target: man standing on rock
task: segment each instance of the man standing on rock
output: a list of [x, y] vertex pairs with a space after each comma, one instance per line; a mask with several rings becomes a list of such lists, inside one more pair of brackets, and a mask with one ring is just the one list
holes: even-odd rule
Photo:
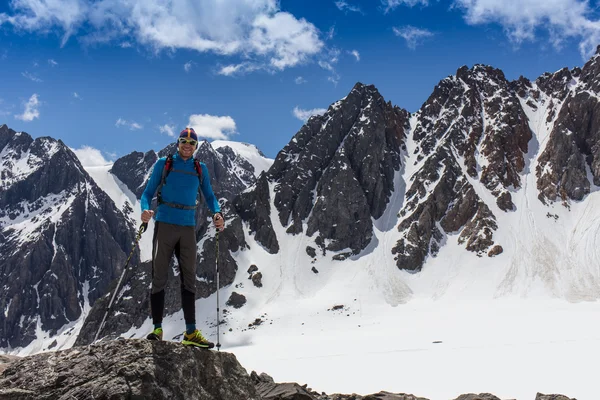
[[150, 340], [162, 340], [163, 335], [162, 324], [164, 308], [165, 288], [167, 284], [169, 264], [174, 252], [179, 263], [181, 282], [181, 299], [186, 327], [182, 343], [211, 349], [215, 344], [208, 341], [196, 327], [195, 320], [195, 296], [197, 247], [195, 231], [196, 220], [195, 216], [197, 195], [200, 188], [208, 206], [213, 215], [213, 221], [218, 232], [224, 229], [224, 219], [218, 202], [213, 192], [207, 167], [192, 157], [198, 145], [197, 135], [192, 128], [187, 128], [180, 132], [178, 140], [178, 150], [175, 155], [161, 158], [155, 163], [153, 171], [141, 198], [142, 222], [147, 223], [154, 215], [154, 211], [150, 210], [150, 203], [156, 192], [158, 202], [153, 240], [151, 308], [154, 329], [146, 338]]

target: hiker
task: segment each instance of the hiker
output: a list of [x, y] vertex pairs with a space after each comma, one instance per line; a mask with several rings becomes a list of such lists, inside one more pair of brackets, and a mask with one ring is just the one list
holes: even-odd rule
[[[224, 219], [218, 202], [213, 192], [207, 167], [192, 157], [198, 145], [198, 137], [193, 128], [187, 128], [180, 132], [178, 140], [178, 150], [176, 155], [160, 158], [155, 164], [149, 180], [141, 198], [142, 222], [146, 223], [155, 215], [155, 225], [153, 239], [151, 309], [154, 329], [146, 338], [150, 340], [162, 340], [163, 335], [162, 324], [164, 307], [165, 289], [167, 284], [169, 264], [174, 252], [179, 264], [181, 283], [181, 299], [186, 328], [182, 343], [199, 347], [212, 348], [214, 344], [208, 341], [196, 327], [195, 320], [195, 295], [197, 247], [195, 228], [196, 224], [195, 211], [197, 206], [196, 202], [199, 186], [213, 217], [214, 225], [219, 232], [224, 229]], [[157, 192], [158, 205], [156, 215], [150, 208], [151, 200]]]

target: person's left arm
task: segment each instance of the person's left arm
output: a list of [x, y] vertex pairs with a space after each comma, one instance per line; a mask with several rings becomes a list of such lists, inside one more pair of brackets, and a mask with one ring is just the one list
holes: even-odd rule
[[220, 206], [211, 186], [209, 173], [207, 168], [205, 164], [201, 163], [202, 176], [201, 183], [201, 190], [206, 202], [209, 209], [213, 214], [213, 221], [218, 230], [222, 230], [224, 225], [224, 218], [221, 212]]

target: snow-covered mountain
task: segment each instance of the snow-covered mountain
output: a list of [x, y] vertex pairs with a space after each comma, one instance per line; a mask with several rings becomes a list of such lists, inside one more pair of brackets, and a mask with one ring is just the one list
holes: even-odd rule
[[[301, 342], [300, 359], [312, 344], [301, 337], [307, 331], [341, 352], [368, 332], [393, 349], [395, 336], [401, 336], [418, 348], [426, 326], [437, 332], [445, 331], [441, 312], [466, 326], [473, 318], [495, 324], [487, 314], [488, 307], [500, 312], [493, 317], [511, 326], [508, 310], [519, 309], [538, 315], [552, 300], [527, 306], [512, 302], [515, 297], [531, 299], [596, 300], [600, 297], [600, 253], [596, 237], [600, 237], [600, 142], [600, 57], [597, 53], [583, 67], [544, 74], [533, 82], [523, 78], [509, 82], [500, 70], [485, 65], [458, 68], [456, 74], [441, 80], [420, 110], [412, 114], [386, 101], [374, 86], [357, 83], [347, 96], [331, 105], [323, 115], [311, 117], [274, 160], [267, 160], [254, 146], [231, 142], [202, 143], [197, 156], [208, 165], [216, 195], [221, 199], [228, 223], [219, 239], [219, 264], [222, 302], [226, 303], [220, 327], [225, 345], [239, 346], [239, 355], [255, 365], [265, 362], [265, 352]], [[113, 166], [88, 172], [131, 221], [138, 223], [139, 198], [155, 160], [174, 150], [173, 145], [159, 152], [133, 153], [116, 161]], [[143, 262], [126, 279], [104, 334], [140, 337], [151, 328], [148, 316], [149, 254], [151, 232], [144, 234], [141, 245]], [[198, 322], [209, 335], [215, 335], [216, 277], [215, 233], [205, 208], [198, 215]], [[174, 266], [167, 291], [166, 338], [178, 337], [183, 323], [179, 305], [178, 272]], [[90, 342], [109, 298], [107, 294], [94, 304], [80, 333], [78, 343]], [[9, 230], [6, 208], [13, 209], [18, 205], [3, 192], [0, 196], [3, 243], [16, 229]], [[0, 136], [1, 157], [23, 158], [12, 148], [7, 149]], [[25, 168], [12, 166], [8, 175], [2, 170], [2, 180], [24, 175]], [[415, 309], [432, 314], [431, 326], [410, 313]], [[458, 303], [472, 314], [467, 319], [454, 306]], [[5, 310], [15, 294], [0, 297]], [[266, 362], [283, 369], [273, 354]], [[525, 337], [535, 337], [538, 327], [533, 325]], [[400, 320], [413, 324], [414, 336]], [[451, 337], [460, 343], [466, 335], [457, 334]], [[429, 308], [433, 299], [444, 307]], [[512, 333], [494, 325], [507, 338]], [[526, 325], [534, 321], [524, 317], [519, 323]], [[329, 391], [349, 391], [343, 388], [323, 388]], [[2, 252], [0, 266], [8, 265]], [[585, 323], [570, 321], [584, 330]], [[12, 352], [29, 353], [31, 347]], [[551, 323], [540, 316], [539, 324]]]
[[83, 168], [74, 153], [61, 142], [48, 137], [33, 139], [27, 133], [14, 131], [2, 124], [0, 132], [0, 284], [3, 289], [0, 293], [0, 347], [7, 349], [29, 346], [35, 338], [46, 338], [45, 347], [30, 346], [29, 352], [72, 345], [91, 304], [105, 294], [110, 284], [120, 271], [131, 248], [133, 239], [132, 224], [106, 193], [99, 188]]

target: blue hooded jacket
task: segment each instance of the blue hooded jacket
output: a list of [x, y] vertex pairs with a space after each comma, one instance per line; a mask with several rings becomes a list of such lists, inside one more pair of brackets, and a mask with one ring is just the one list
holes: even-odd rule
[[[193, 157], [184, 161], [177, 152], [173, 157], [173, 169], [168, 175], [161, 191], [163, 202], [180, 204], [188, 206], [195, 206], [200, 183], [195, 169]], [[195, 209], [186, 210], [172, 207], [165, 204], [159, 204], [155, 216], [156, 221], [183, 226], [196, 226]], [[162, 174], [166, 161], [166, 156], [156, 161], [149, 180], [141, 197], [141, 208], [142, 212], [150, 209], [151, 202], [161, 182]], [[204, 163], [200, 163], [202, 174], [200, 187], [208, 207], [213, 214], [221, 211], [220, 206], [212, 190], [208, 169]], [[186, 171], [190, 173], [181, 173], [176, 170]]]

